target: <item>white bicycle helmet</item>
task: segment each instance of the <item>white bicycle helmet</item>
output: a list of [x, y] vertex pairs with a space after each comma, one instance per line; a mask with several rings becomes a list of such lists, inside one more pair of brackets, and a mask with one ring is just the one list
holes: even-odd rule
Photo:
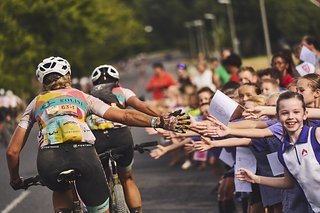
[[106, 83], [107, 78], [113, 78], [119, 80], [119, 73], [113, 66], [109, 65], [101, 65], [97, 67], [96, 67], [92, 73], [91, 76], [92, 83], [95, 85], [103, 83]]
[[71, 70], [70, 65], [67, 60], [64, 59], [60, 57], [51, 57], [44, 59], [38, 66], [38, 67], [36, 71], [36, 75], [40, 83], [41, 82], [43, 85], [43, 80], [45, 76], [51, 73], [57, 73], [63, 75], [63, 76], [67, 74], [67, 73], [71, 74]]

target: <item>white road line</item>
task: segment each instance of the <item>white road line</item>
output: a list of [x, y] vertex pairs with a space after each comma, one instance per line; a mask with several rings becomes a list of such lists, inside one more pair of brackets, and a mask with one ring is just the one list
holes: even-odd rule
[[24, 191], [16, 198], [8, 205], [7, 205], [5, 209], [0, 212], [2, 213], [8, 213], [14, 208], [25, 198], [30, 194], [30, 191]]

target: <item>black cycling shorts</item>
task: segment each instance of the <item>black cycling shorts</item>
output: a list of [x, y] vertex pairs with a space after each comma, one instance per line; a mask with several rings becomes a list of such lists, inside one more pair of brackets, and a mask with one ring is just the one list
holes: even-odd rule
[[[125, 148], [120, 150], [122, 151], [118, 153], [121, 156], [116, 160], [119, 172], [120, 171], [126, 171], [130, 170], [133, 163], [133, 158], [134, 154], [133, 147], [134, 144], [131, 132], [129, 128], [128, 127], [124, 127], [122, 128], [117, 128], [105, 130], [96, 130], [92, 131], [96, 138], [95, 145], [96, 150], [98, 154], [103, 153], [109, 149], [121, 147]], [[108, 164], [108, 159], [103, 159], [102, 162], [103, 166], [107, 166]]]
[[54, 145], [49, 145], [39, 148], [37, 163], [38, 173], [45, 184], [50, 190], [63, 192], [69, 189], [70, 185], [66, 183], [57, 182], [57, 177], [60, 172], [70, 169], [79, 170], [82, 176], [77, 178], [76, 183], [77, 190], [84, 203], [88, 206], [98, 206], [106, 202], [110, 195], [107, 185], [105, 174], [97, 154], [93, 145], [86, 143], [71, 143], [66, 143]]

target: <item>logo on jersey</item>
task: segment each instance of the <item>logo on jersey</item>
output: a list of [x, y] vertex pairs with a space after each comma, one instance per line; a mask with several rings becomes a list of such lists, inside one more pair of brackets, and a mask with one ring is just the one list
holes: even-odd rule
[[302, 149], [302, 156], [307, 156], [308, 155], [308, 151], [306, 149]]
[[53, 102], [49, 100], [50, 101], [45, 102], [42, 106], [42, 107], [40, 108], [45, 109], [49, 107], [53, 104], [55, 103]]

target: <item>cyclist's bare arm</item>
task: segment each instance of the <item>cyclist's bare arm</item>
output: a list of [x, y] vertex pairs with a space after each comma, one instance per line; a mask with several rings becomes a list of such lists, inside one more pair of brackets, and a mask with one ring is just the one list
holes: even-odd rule
[[6, 154], [8, 167], [9, 169], [10, 177], [10, 181], [14, 183], [15, 182], [20, 181], [19, 168], [19, 157], [20, 153], [26, 142], [31, 128], [27, 129], [23, 128], [19, 126], [18, 126], [13, 134], [9, 145], [8, 146]]
[[[150, 127], [151, 125], [151, 121], [152, 117], [136, 110], [126, 109], [119, 109], [114, 107], [110, 107], [104, 114], [103, 117], [106, 119], [116, 122], [131, 126], [146, 127]], [[157, 124], [160, 124], [160, 119], [158, 116], [157, 120]]]
[[160, 116], [162, 114], [160, 110], [159, 110], [155, 107], [151, 106], [145, 102], [144, 102], [137, 98], [137, 96], [132, 96], [127, 100], [127, 104], [135, 109], [139, 111], [147, 114], [153, 116]]

